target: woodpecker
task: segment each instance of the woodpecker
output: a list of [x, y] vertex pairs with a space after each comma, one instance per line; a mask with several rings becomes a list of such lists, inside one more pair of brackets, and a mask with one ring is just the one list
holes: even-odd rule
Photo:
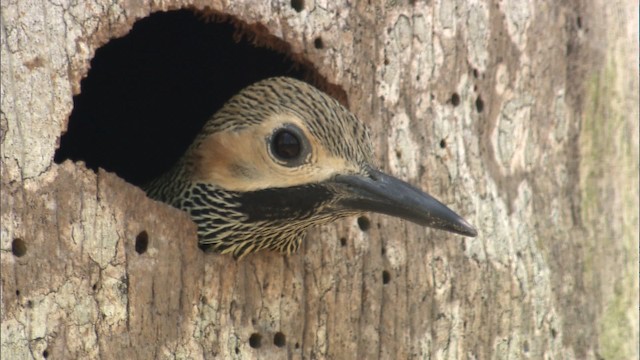
[[337, 101], [308, 84], [291, 78], [275, 77], [252, 84], [233, 97], [209, 119], [181, 159], [167, 172], [145, 186], [148, 196], [188, 212], [197, 226], [200, 247], [209, 251], [233, 254], [237, 259], [257, 250], [268, 249], [288, 253], [296, 252], [309, 227], [330, 222], [340, 218], [370, 211], [402, 218], [421, 225], [472, 237], [477, 235], [476, 229], [454, 212], [434, 198], [403, 181], [382, 172], [374, 165], [373, 151], [367, 127]]

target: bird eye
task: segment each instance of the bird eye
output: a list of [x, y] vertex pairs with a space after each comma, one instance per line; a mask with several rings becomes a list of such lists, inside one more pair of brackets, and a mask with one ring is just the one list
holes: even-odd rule
[[282, 129], [276, 133], [273, 137], [272, 144], [272, 150], [274, 154], [283, 160], [290, 160], [296, 158], [301, 152], [301, 142], [297, 135], [290, 131], [286, 129]]

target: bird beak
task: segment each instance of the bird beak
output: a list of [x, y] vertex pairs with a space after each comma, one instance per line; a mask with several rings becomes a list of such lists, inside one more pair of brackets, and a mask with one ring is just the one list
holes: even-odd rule
[[357, 175], [337, 175], [332, 181], [337, 187], [342, 196], [339, 205], [350, 210], [370, 211], [389, 215], [405, 219], [420, 225], [434, 228], [472, 237], [477, 236], [477, 230], [460, 216], [431, 196], [403, 181], [374, 169], [368, 169], [369, 176]]

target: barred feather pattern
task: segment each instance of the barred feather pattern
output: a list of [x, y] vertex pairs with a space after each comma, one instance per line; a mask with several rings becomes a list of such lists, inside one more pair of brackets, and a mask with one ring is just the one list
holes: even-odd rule
[[207, 122], [191, 147], [197, 147], [207, 137], [216, 132], [240, 129], [258, 124], [274, 114], [293, 113], [305, 121], [305, 125], [314, 136], [322, 141], [322, 146], [332, 154], [354, 161], [359, 164], [374, 163], [372, 147], [368, 128], [347, 109], [334, 99], [308, 84], [291, 78], [277, 77], [264, 80], [251, 85], [233, 97]]
[[148, 196], [188, 212], [197, 225], [200, 244], [207, 245], [209, 251], [233, 254], [238, 259], [252, 252], [267, 249], [288, 253], [297, 251], [307, 229], [315, 225], [324, 224], [355, 213], [330, 211], [331, 204], [319, 204], [317, 211], [292, 218], [263, 221], [248, 221], [248, 216], [241, 211], [240, 194], [222, 189], [213, 184], [192, 182], [191, 177], [194, 167], [191, 157], [205, 139], [216, 132], [236, 130], [258, 124], [271, 116], [286, 113], [294, 114], [304, 121], [309, 131], [320, 141], [322, 146], [329, 152], [358, 164], [373, 164], [373, 151], [367, 127], [334, 99], [305, 83], [289, 78], [271, 78], [251, 85], [232, 98], [208, 121], [180, 161], [168, 172], [145, 186]]
[[315, 225], [328, 223], [349, 214], [323, 211], [321, 203], [316, 213], [299, 216], [293, 219], [284, 219], [277, 221], [258, 221], [250, 222], [246, 214], [240, 212], [239, 193], [223, 191], [208, 184], [196, 183], [186, 190], [180, 200], [178, 207], [188, 212], [197, 225], [201, 244], [208, 246], [208, 250], [232, 255], [236, 258], [241, 258], [249, 253], [265, 249], [277, 251], [288, 254], [296, 252], [305, 236], [307, 229]]

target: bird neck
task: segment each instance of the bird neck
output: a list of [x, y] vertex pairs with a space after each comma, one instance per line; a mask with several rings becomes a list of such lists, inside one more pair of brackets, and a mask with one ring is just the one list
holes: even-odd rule
[[162, 175], [143, 186], [143, 189], [150, 198], [167, 203], [178, 208], [182, 193], [190, 186], [190, 181], [187, 170], [181, 159], [176, 165]]

